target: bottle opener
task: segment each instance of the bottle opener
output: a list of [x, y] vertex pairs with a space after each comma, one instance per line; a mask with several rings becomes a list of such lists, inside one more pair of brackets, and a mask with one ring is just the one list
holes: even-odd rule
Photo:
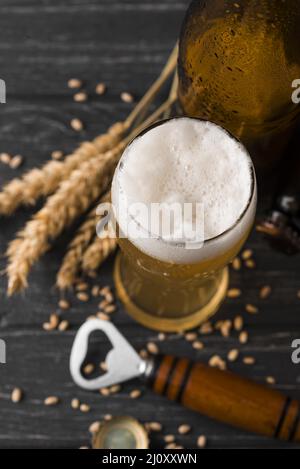
[[[84, 389], [92, 391], [111, 386], [138, 377], [143, 379], [153, 391], [204, 415], [245, 430], [288, 441], [295, 441], [300, 442], [300, 403], [272, 389], [241, 377], [228, 371], [224, 371], [184, 358], [167, 355], [156, 355], [148, 359], [142, 359], [111, 322], [95, 319], [86, 322], [78, 331], [72, 349], [70, 360], [70, 371], [75, 383]], [[103, 331], [112, 344], [112, 348], [107, 355], [106, 359], [107, 371], [103, 376], [89, 380], [82, 375], [81, 368], [86, 356], [90, 334], [98, 330]]]

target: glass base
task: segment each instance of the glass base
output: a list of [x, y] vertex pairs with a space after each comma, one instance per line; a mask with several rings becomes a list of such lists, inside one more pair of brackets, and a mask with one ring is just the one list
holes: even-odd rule
[[[128, 293], [124, 280], [126, 273], [123, 276], [122, 262], [123, 256], [120, 252], [116, 258], [114, 270], [114, 278], [116, 290], [118, 296], [124, 305], [129, 315], [142, 325], [151, 329], [166, 332], [179, 332], [195, 328], [206, 321], [217, 312], [226, 295], [229, 281], [229, 272], [227, 267], [215, 274], [215, 289], [212, 294], [207, 295], [207, 301], [202, 301], [202, 307], [190, 313], [180, 316], [177, 311], [173, 318], [168, 314], [166, 318], [161, 314], [157, 313], [155, 314], [145, 310], [139, 305], [135, 301]], [[207, 282], [212, 281], [207, 278]]]

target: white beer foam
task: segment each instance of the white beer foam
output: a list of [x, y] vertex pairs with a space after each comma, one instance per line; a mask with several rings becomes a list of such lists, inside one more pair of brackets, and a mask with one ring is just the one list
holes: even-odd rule
[[[149, 255], [170, 262], [191, 263], [215, 255], [217, 249], [225, 250], [238, 241], [243, 233], [247, 231], [253, 221], [256, 199], [250, 208], [249, 213], [235, 228], [229, 237], [225, 232], [236, 224], [248, 205], [252, 188], [251, 161], [244, 147], [220, 127], [212, 123], [189, 118], [176, 118], [155, 127], [133, 141], [124, 152], [114, 177], [112, 191], [112, 199], [117, 212], [118, 222], [122, 230], [128, 221], [125, 214], [128, 206], [133, 203], [142, 203], [148, 206], [152, 203], [202, 203], [204, 210], [204, 240], [210, 240], [224, 233], [224, 237], [219, 238], [213, 243], [205, 243], [202, 249], [189, 250], [160, 239], [149, 239], [140, 238], [131, 240], [137, 247]], [[143, 227], [143, 218], [139, 217], [138, 221]], [[215, 249], [210, 253], [213, 244]]]

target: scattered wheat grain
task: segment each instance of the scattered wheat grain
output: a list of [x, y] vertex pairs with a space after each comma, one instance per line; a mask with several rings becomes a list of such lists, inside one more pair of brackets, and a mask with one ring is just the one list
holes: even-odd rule
[[178, 427], [178, 433], [182, 435], [188, 434], [191, 430], [191, 426], [187, 424], [183, 424]]
[[76, 286], [76, 291], [79, 292], [85, 292], [89, 289], [89, 285], [85, 282], [79, 282]]
[[247, 313], [252, 314], [258, 314], [259, 311], [257, 307], [252, 304], [246, 304], [245, 308]]
[[232, 262], [232, 266], [234, 270], [239, 271], [241, 268], [241, 262], [240, 258], [236, 257]]
[[68, 87], [72, 89], [79, 88], [82, 86], [82, 80], [75, 78], [73, 78], [68, 80]]
[[163, 427], [162, 428], [162, 424], [159, 422], [149, 422], [147, 426], [148, 426], [149, 430], [153, 432], [161, 432]]
[[261, 299], [267, 299], [270, 295], [272, 290], [270, 286], [266, 285], [267, 286], [263, 286], [260, 290], [260, 291], [259, 295]]
[[249, 269], [254, 269], [256, 268], [256, 264], [254, 260], [252, 259], [250, 259], [245, 262], [245, 266]]
[[100, 369], [103, 371], [107, 371], [108, 367], [107, 369], [107, 365], [105, 361], [102, 361], [99, 365]]
[[242, 316], [239, 315], [235, 317], [233, 322], [234, 328], [238, 332], [242, 330], [244, 325], [244, 321], [242, 317]]
[[246, 331], [242, 331], [239, 336], [239, 342], [242, 344], [246, 344], [248, 341], [248, 333]]
[[164, 437], [164, 441], [167, 443], [173, 443], [175, 440], [175, 436], [171, 434], [166, 435]]
[[204, 335], [208, 335], [212, 333], [213, 333], [213, 327], [211, 323], [209, 322], [207, 322], [203, 324], [202, 325], [199, 329], [199, 332]]
[[70, 304], [67, 300], [63, 299], [60, 300], [58, 305], [60, 309], [65, 310], [71, 309], [70, 308]]
[[202, 435], [200, 435], [197, 440], [197, 446], [200, 448], [205, 448], [207, 444], [207, 440], [206, 436]]
[[107, 88], [105, 84], [103, 83], [98, 83], [96, 86], [95, 91], [97, 95], [101, 95], [105, 94]]
[[84, 413], [88, 413], [89, 412], [91, 408], [90, 409], [90, 405], [83, 403], [80, 406], [80, 411]]
[[196, 350], [203, 350], [204, 348], [204, 344], [200, 341], [194, 341], [192, 345], [192, 347]]
[[12, 158], [8, 153], [1, 153], [0, 156], [0, 162], [4, 164], [9, 165]]
[[149, 342], [148, 344], [147, 342], [147, 350], [152, 354], [157, 354], [159, 353], [159, 349], [157, 345], [153, 342]]
[[23, 396], [23, 392], [20, 387], [15, 387], [17, 388], [14, 388], [11, 394], [11, 401], [14, 403], [18, 403], [22, 400]]
[[78, 292], [77, 295], [76, 294], [78, 300], [82, 302], [88, 302], [89, 300], [89, 295], [85, 292]]
[[238, 359], [239, 355], [239, 350], [237, 349], [233, 349], [229, 351], [227, 357], [228, 361], [233, 362], [234, 362]]
[[130, 398], [135, 399], [140, 398], [141, 396], [141, 391], [137, 389], [133, 390], [130, 393]]
[[110, 314], [116, 311], [116, 306], [111, 304], [109, 305], [108, 305], [104, 308], [104, 312]]
[[273, 385], [276, 384], [276, 381], [274, 377], [272, 376], [267, 376], [266, 379], [267, 384]]
[[23, 163], [24, 159], [21, 155], [16, 155], [10, 160], [9, 165], [11, 169], [16, 169], [20, 167]]
[[244, 357], [243, 359], [243, 363], [246, 365], [254, 365], [256, 361], [254, 357], [246, 356], [248, 357]]
[[73, 118], [70, 122], [70, 125], [72, 129], [78, 132], [83, 130], [83, 124], [81, 120], [77, 118]]
[[75, 410], [78, 410], [80, 406], [80, 402], [78, 398], [73, 398], [71, 402], [71, 408]]
[[63, 332], [69, 329], [70, 324], [69, 323], [67, 320], [63, 320], [59, 323], [58, 330], [62, 332]]
[[209, 360], [209, 366], [213, 367], [214, 368], [218, 368], [221, 370], [225, 370], [226, 368], [226, 364], [224, 360], [218, 355], [213, 355]]
[[227, 297], [233, 299], [237, 298], [241, 296], [241, 290], [237, 288], [232, 288], [230, 289], [229, 289], [227, 293]]
[[113, 394], [119, 393], [121, 390], [121, 385], [117, 384], [110, 387], [110, 393]]
[[47, 406], [54, 406], [58, 404], [59, 402], [59, 398], [55, 396], [50, 396], [48, 397], [44, 400], [44, 404]]
[[88, 95], [87, 97], [87, 93], [82, 91], [83, 92], [79, 92], [74, 95], [73, 98], [75, 102], [83, 102], [87, 101]]
[[89, 375], [93, 373], [95, 369], [95, 365], [91, 363], [89, 363], [84, 366], [83, 371], [85, 375]]
[[251, 249], [247, 249], [243, 251], [241, 255], [242, 259], [245, 260], [245, 261], [250, 259], [253, 255], [253, 251]]
[[98, 318], [105, 321], [109, 321], [110, 319], [108, 315], [103, 312], [98, 312], [97, 314], [97, 318]]
[[59, 150], [55, 150], [57, 151], [53, 151], [51, 154], [51, 158], [54, 160], [61, 160], [63, 156], [63, 152]]
[[197, 334], [192, 332], [188, 333], [185, 334], [185, 339], [189, 342], [194, 342], [197, 338]]
[[92, 287], [91, 294], [94, 297], [98, 297], [99, 295], [100, 287], [95, 285], [95, 286]]
[[99, 432], [101, 426], [101, 422], [100, 421], [96, 421], [92, 423], [89, 427], [89, 431], [91, 434], [95, 434]]
[[121, 100], [126, 103], [132, 103], [134, 100], [133, 96], [130, 93], [126, 92], [122, 92], [121, 95]]

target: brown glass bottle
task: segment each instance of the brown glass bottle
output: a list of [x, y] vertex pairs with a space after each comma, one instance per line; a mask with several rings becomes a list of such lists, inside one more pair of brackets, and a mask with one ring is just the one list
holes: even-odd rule
[[292, 101], [293, 89], [292, 85], [295, 80], [300, 79], [300, 0], [208, 0], [193, 0], [189, 8], [183, 24], [180, 41], [179, 64], [179, 98], [182, 109], [186, 115], [209, 119], [225, 127], [246, 144], [251, 152], [255, 146], [256, 162], [266, 164], [270, 158], [274, 160], [287, 140], [287, 134], [299, 116], [300, 105]]

